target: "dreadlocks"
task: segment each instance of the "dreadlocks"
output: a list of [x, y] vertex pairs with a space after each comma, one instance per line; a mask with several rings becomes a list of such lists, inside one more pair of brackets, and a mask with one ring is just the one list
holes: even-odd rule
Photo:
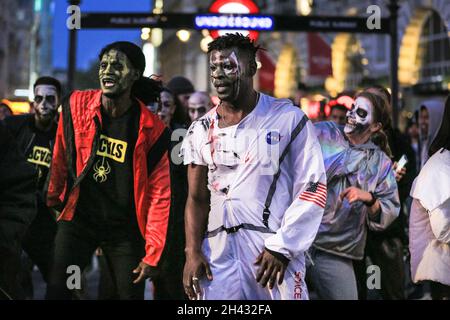
[[257, 51], [263, 49], [259, 45], [255, 45], [254, 41], [247, 36], [242, 35], [241, 33], [234, 33], [236, 34], [229, 33], [225, 34], [225, 35], [215, 39], [208, 45], [208, 53], [210, 53], [214, 50], [222, 50], [232, 48], [234, 47], [239, 49], [241, 51], [248, 53], [249, 61], [252, 63], [256, 63], [256, 55]]

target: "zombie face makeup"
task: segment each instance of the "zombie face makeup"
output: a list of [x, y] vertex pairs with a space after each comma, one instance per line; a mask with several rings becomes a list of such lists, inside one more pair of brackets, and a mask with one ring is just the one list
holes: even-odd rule
[[373, 122], [373, 115], [372, 106], [369, 100], [363, 97], [359, 97], [354, 101], [356, 102], [352, 105], [352, 109], [347, 112], [347, 119], [344, 131], [347, 134], [360, 134], [365, 132]]
[[53, 120], [57, 112], [57, 107], [59, 103], [58, 95], [57, 90], [53, 85], [43, 85], [37, 85], [34, 91], [35, 98], [33, 103], [37, 121], [41, 122], [45, 124]]
[[209, 96], [206, 96], [208, 95], [197, 92], [190, 97], [190, 98], [188, 102], [188, 111], [191, 121], [194, 121], [198, 119], [204, 115], [208, 111], [209, 111], [211, 104]]
[[168, 92], [166, 91], [162, 91], [160, 95], [161, 104], [159, 109], [157, 113], [161, 120], [168, 126], [169, 126], [174, 113], [175, 113], [176, 106], [175, 104], [174, 97]]
[[101, 60], [99, 68], [99, 78], [102, 91], [104, 95], [110, 98], [115, 98], [122, 95], [129, 90], [130, 90], [135, 81], [139, 78], [139, 74], [133, 67], [131, 63], [125, 54], [119, 51], [112, 49], [104, 54]]
[[212, 82], [218, 94], [219, 100], [230, 102], [234, 102], [238, 98], [242, 84], [242, 66], [235, 51], [231, 49], [226, 49], [224, 50], [215, 50], [211, 52], [210, 59], [210, 70]]

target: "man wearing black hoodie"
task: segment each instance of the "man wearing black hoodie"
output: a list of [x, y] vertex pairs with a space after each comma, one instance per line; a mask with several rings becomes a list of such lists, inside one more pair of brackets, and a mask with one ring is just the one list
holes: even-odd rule
[[0, 300], [7, 299], [23, 299], [19, 283], [21, 242], [27, 229], [35, 215], [35, 187], [33, 179], [34, 173], [31, 165], [26, 162], [15, 141], [2, 121], [0, 121]]
[[37, 79], [34, 85], [34, 98], [33, 105], [34, 113], [30, 114], [8, 117], [5, 122], [10, 131], [17, 141], [20, 151], [25, 155], [27, 162], [31, 164], [35, 170], [35, 177], [31, 178], [34, 183], [37, 203], [37, 213], [25, 236], [22, 246], [24, 250], [32, 261], [39, 269], [45, 281], [47, 281], [51, 261], [52, 257], [54, 238], [56, 234], [56, 220], [45, 204], [44, 187], [51, 161], [57, 126], [57, 108], [59, 104], [61, 92], [61, 86], [58, 80], [45, 76]]

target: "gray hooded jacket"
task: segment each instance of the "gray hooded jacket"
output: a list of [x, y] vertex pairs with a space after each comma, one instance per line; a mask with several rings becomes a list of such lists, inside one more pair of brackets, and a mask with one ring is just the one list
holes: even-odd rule
[[[391, 160], [380, 148], [370, 141], [362, 145], [352, 146], [345, 137], [341, 127], [331, 122], [321, 122], [314, 125], [321, 146], [327, 177], [327, 200], [324, 215], [315, 240], [313, 246], [318, 249], [337, 255], [352, 259], [361, 260], [363, 256], [367, 233], [367, 225], [371, 230], [380, 231], [385, 229], [398, 217], [400, 206], [398, 191]], [[379, 218], [375, 221], [368, 219], [368, 207], [360, 201], [350, 204], [345, 198], [342, 203], [338, 197], [350, 185], [373, 193], [380, 203], [381, 211]]]

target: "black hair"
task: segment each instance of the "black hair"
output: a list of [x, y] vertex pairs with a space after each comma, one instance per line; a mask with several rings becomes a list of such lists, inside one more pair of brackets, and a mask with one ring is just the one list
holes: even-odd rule
[[43, 77], [39, 77], [35, 82], [33, 86], [33, 90], [35, 90], [38, 85], [51, 85], [55, 87], [58, 95], [59, 97], [61, 94], [61, 86], [60, 82], [56, 79], [52, 77], [48, 76], [41, 76]]
[[345, 105], [337, 104], [333, 106], [332, 105], [330, 112], [331, 112], [336, 109], [337, 110], [344, 111], [342, 112], [347, 112], [348, 110], [346, 106]]
[[103, 55], [112, 50], [116, 50], [121, 52], [126, 55], [133, 67], [139, 71], [141, 77], [145, 69], [145, 57], [140, 47], [135, 44], [131, 42], [123, 41], [117, 41], [119, 42], [114, 42], [103, 47], [100, 52], [98, 57], [100, 62], [103, 56]]
[[373, 108], [374, 122], [380, 122], [381, 126], [380, 130], [374, 133], [371, 138], [372, 142], [380, 147], [381, 150], [390, 158], [392, 158], [392, 152], [389, 145], [387, 136], [385, 131], [391, 128], [391, 119], [388, 110], [388, 101], [382, 95], [371, 92], [365, 90], [360, 92], [355, 96], [355, 100], [359, 97], [363, 97], [369, 100]]
[[248, 53], [249, 57], [251, 63], [256, 63], [256, 55], [257, 51], [263, 49], [259, 45], [255, 45], [255, 42], [247, 36], [245, 36], [240, 33], [228, 33], [224, 35], [217, 38], [208, 44], [208, 54], [215, 50], [220, 50], [229, 49], [235, 47], [243, 51]]
[[440, 149], [443, 148], [450, 150], [450, 94], [446, 100], [444, 112], [441, 125], [439, 130], [435, 138], [429, 148], [428, 153], [430, 157]]
[[160, 94], [163, 90], [162, 81], [160, 81], [145, 77], [142, 77], [140, 81], [141, 81], [140, 85], [134, 87], [134, 93], [133, 91], [134, 96], [146, 105], [154, 102], [158, 102], [160, 99]]

